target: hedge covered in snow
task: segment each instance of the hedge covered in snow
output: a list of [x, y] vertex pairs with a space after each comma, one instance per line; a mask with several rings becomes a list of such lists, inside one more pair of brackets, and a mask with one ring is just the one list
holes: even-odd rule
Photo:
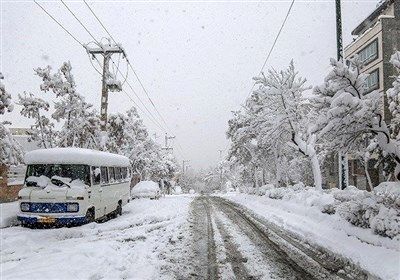
[[319, 191], [312, 187], [308, 187], [301, 183], [292, 186], [276, 188], [272, 185], [267, 185], [260, 188], [258, 194], [263, 195], [273, 199], [290, 201], [299, 204], [312, 207], [317, 207], [323, 213], [331, 215], [338, 215], [342, 218], [355, 226], [365, 228], [371, 228], [374, 233], [382, 236], [400, 240], [400, 183], [396, 182], [385, 182], [376, 187], [373, 192], [369, 192], [357, 189], [356, 187], [350, 186], [344, 190], [334, 189]]

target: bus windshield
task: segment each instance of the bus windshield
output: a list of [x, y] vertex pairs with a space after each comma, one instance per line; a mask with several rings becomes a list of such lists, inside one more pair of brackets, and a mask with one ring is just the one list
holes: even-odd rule
[[50, 180], [54, 176], [62, 177], [71, 179], [71, 181], [77, 180], [81, 180], [86, 185], [90, 186], [90, 169], [88, 165], [63, 164], [35, 164], [31, 165], [28, 165], [26, 174], [26, 178], [33, 176], [37, 177], [44, 176], [48, 177]]

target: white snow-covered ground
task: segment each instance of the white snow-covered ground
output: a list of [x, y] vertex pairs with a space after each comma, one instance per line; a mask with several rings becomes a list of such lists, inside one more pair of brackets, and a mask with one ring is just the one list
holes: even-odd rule
[[298, 235], [311, 244], [316, 244], [352, 260], [362, 268], [379, 277], [386, 280], [390, 279], [395, 280], [400, 279], [400, 244], [399, 240], [391, 239], [373, 234], [370, 229], [365, 229], [354, 226], [344, 220], [337, 215], [330, 215], [322, 213], [318, 207], [309, 206], [295, 201], [279, 200], [269, 198], [265, 196], [260, 196], [244, 194], [230, 194], [221, 196], [239, 204], [254, 212], [262, 218]]
[[[1, 275], [0, 279], [145, 279], [168, 278], [168, 275], [163, 275], [162, 268], [169, 265], [168, 258], [162, 257], [166, 252], [170, 257], [172, 252], [178, 254], [179, 250], [173, 251], [167, 246], [178, 246], [178, 242], [185, 238], [189, 206], [193, 198], [189, 196], [168, 196], [159, 200], [140, 199], [135, 200], [124, 207], [122, 216], [100, 224], [94, 223], [72, 228], [46, 229], [31, 229], [14, 226], [1, 229]], [[14, 205], [7, 205], [7, 215], [11, 216]]]

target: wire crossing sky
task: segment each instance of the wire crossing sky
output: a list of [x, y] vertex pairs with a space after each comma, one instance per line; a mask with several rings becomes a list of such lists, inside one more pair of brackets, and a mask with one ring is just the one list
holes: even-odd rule
[[[129, 71], [125, 92], [109, 93], [109, 113], [123, 112], [136, 104], [151, 134], [155, 132], [162, 137], [164, 132], [159, 126], [176, 136], [179, 142], [175, 144], [175, 151], [181, 150], [194, 168], [204, 168], [217, 162], [220, 149], [226, 154], [227, 141], [225, 135], [228, 120], [231, 116], [231, 111], [239, 109], [253, 83], [252, 79], [258, 72], [285, 18], [291, 1], [237, 1], [233, 2], [219, 1], [128, 2], [88, 1], [87, 5], [98, 15], [98, 20], [82, 1], [65, 1], [68, 6], [82, 22], [97, 40], [110, 35], [124, 47], [132, 64]], [[78, 89], [88, 102], [100, 108], [101, 78], [93, 68], [85, 50], [54, 22], [33, 2], [19, 2], [3, 1], [1, 7], [1, 55], [2, 59], [1, 70], [5, 77], [4, 82], [14, 101], [25, 91], [34, 93], [49, 101], [52, 94], [41, 93], [39, 89], [40, 79], [33, 75], [33, 68], [50, 65], [57, 70], [65, 60], [71, 62]], [[329, 57], [335, 57], [336, 42], [335, 31], [335, 10], [334, 1], [296, 1], [264, 70], [270, 67], [277, 69], [285, 68], [293, 58], [296, 67], [302, 76], [306, 77], [310, 86], [321, 83], [329, 68]], [[60, 1], [38, 1], [43, 7], [83, 45], [94, 40], [72, 16]], [[343, 32], [345, 45], [351, 41], [350, 31], [375, 8], [377, 1], [343, 1]], [[15, 127], [27, 127], [31, 124], [29, 120], [19, 116], [19, 109], [18, 105], [13, 113], [6, 115]], [[127, 73], [119, 68], [121, 79]], [[152, 112], [152, 118], [145, 108]]]

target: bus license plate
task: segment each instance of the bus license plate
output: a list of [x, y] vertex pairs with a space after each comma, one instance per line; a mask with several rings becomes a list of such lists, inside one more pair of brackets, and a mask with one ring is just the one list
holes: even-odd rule
[[40, 217], [39, 222], [48, 224], [53, 223], [57, 220], [53, 217]]

